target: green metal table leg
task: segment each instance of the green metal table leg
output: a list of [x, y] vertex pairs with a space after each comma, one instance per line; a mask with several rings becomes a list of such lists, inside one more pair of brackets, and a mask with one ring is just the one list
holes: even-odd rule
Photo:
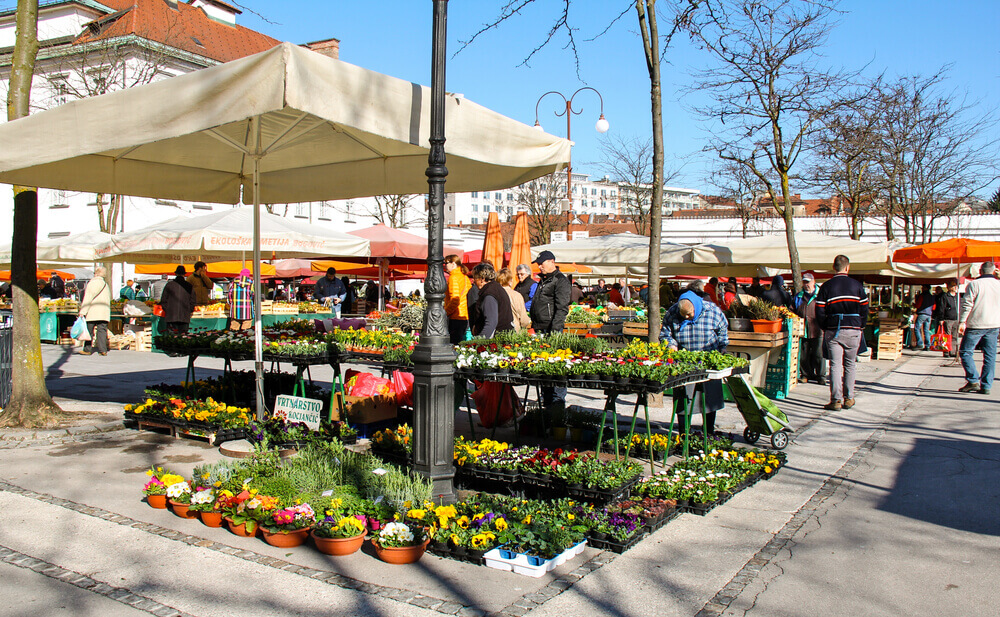
[[663, 456], [663, 463], [666, 464], [668, 458], [672, 447], [673, 429], [675, 419], [677, 414], [676, 415], [678, 401], [673, 398], [673, 390], [671, 390], [672, 404], [672, 409], [668, 431], [667, 447]]
[[648, 396], [645, 392], [640, 395], [644, 409], [647, 432], [647, 438], [648, 454], [650, 462], [650, 467], [651, 475], [655, 473], [651, 426], [649, 416]]
[[688, 461], [689, 455], [689, 442], [691, 425], [691, 421], [693, 413], [696, 396], [693, 396], [689, 399], [685, 399], [685, 407], [687, 412], [684, 417], [684, 424], [685, 428], [683, 440], [683, 459]]
[[[606, 398], [605, 406], [601, 424], [598, 431], [597, 439], [597, 443], [595, 447], [595, 452], [600, 452], [603, 444], [603, 434], [607, 421], [607, 416], [610, 408], [613, 408], [613, 402], [616, 397], [612, 394]], [[617, 439], [615, 442], [615, 453], [617, 459], [619, 454]], [[615, 422], [617, 426], [616, 419]]]
[[700, 393], [701, 395], [701, 404], [702, 426], [703, 437], [704, 445], [704, 451], [707, 455], [708, 451], [708, 445], [707, 422], [705, 403], [705, 395], [703, 386]]

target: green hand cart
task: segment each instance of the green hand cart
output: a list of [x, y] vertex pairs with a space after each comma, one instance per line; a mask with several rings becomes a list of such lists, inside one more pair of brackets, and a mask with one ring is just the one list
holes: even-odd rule
[[778, 450], [782, 450], [788, 445], [789, 435], [792, 431], [787, 416], [765, 395], [752, 386], [746, 373], [727, 377], [726, 384], [737, 406], [747, 425], [742, 436], [748, 444], [755, 444], [761, 436], [770, 436], [772, 446]]

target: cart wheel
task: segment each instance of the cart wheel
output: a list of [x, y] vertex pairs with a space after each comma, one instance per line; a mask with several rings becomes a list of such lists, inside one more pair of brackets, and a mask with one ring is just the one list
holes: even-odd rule
[[782, 430], [772, 434], [771, 439], [771, 443], [774, 448], [778, 450], [784, 449], [788, 444], [789, 439], [786, 431]]
[[748, 427], [743, 431], [743, 436], [746, 443], [751, 444], [755, 444], [759, 440], [760, 434], [754, 431]]

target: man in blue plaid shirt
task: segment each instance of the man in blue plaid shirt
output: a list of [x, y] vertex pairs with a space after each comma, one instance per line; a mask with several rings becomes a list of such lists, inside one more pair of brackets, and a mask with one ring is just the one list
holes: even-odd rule
[[[714, 304], [692, 291], [685, 291], [680, 297], [678, 301], [667, 310], [660, 334], [660, 341], [669, 345], [671, 349], [681, 349], [693, 351], [724, 351], [728, 344], [728, 320], [720, 309]], [[704, 431], [710, 434], [714, 432], [716, 412], [724, 407], [722, 384], [721, 380], [712, 380], [699, 385], [704, 389], [705, 421]], [[675, 410], [686, 409], [686, 400], [694, 396], [695, 384], [674, 389]]]

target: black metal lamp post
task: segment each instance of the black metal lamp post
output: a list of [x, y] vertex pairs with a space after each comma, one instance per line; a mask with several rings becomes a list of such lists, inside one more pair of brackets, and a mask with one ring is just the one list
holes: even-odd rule
[[[573, 115], [580, 115], [583, 111], [582, 107], [579, 111], [574, 110], [572, 106], [576, 95], [583, 91], [588, 90], [592, 91], [598, 96], [600, 103], [600, 115], [595, 125], [595, 130], [602, 134], [608, 131], [609, 124], [604, 115], [603, 110], [603, 98], [597, 90], [591, 87], [582, 87], [576, 91], [568, 98], [560, 92], [554, 91], [547, 92], [540, 97], [536, 103], [535, 129], [543, 130], [538, 120], [538, 109], [539, 105], [544, 98], [552, 93], [562, 98], [566, 107], [564, 111], [554, 113], [558, 117], [565, 115], [567, 124], [566, 139], [571, 141], [571, 120]], [[571, 192], [571, 160], [567, 162], [567, 189], [568, 211], [573, 209], [573, 202]]]
[[428, 273], [425, 285], [425, 293], [428, 303], [422, 331], [413, 353], [414, 372], [414, 469], [432, 481], [434, 499], [448, 503], [456, 501], [453, 483], [454, 473], [453, 457], [454, 447], [454, 352], [448, 332], [448, 320], [443, 304], [446, 288], [443, 266], [443, 227], [445, 184], [447, 174], [445, 149], [445, 87], [447, 0], [433, 0], [433, 14], [430, 149], [426, 173], [429, 187], [428, 228]]

